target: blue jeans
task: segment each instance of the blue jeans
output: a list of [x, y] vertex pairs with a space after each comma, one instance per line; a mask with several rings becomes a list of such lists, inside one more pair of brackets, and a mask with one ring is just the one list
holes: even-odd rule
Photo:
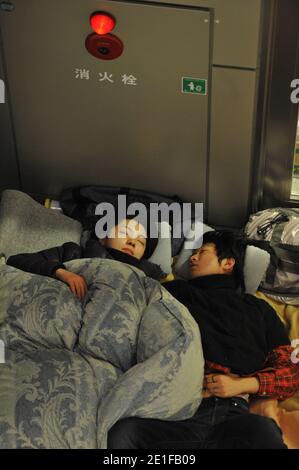
[[117, 422], [108, 433], [108, 449], [283, 449], [287, 448], [283, 441], [281, 431], [274, 420], [249, 413], [248, 403], [243, 399], [238, 397], [228, 398], [221, 398], [211, 397], [203, 400], [193, 417], [183, 421], [167, 421], [155, 419], [133, 418], [126, 418]]

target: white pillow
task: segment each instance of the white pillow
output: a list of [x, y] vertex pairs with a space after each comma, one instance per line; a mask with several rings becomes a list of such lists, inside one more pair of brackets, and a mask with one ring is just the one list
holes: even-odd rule
[[[152, 254], [147, 260], [160, 266], [162, 270], [166, 275], [172, 273], [172, 256], [171, 233], [171, 226], [166, 221], [162, 221], [164, 222], [158, 223], [158, 240], [156, 248]], [[81, 246], [85, 247], [86, 243], [90, 238], [92, 233], [90, 230], [85, 230], [82, 234], [80, 242]]]
[[260, 248], [253, 246], [248, 245], [246, 249], [244, 264], [244, 278], [246, 293], [255, 294], [259, 286], [265, 275], [267, 270], [270, 263], [270, 254], [266, 251]]
[[[245, 292], [249, 294], [255, 294], [259, 286], [265, 275], [270, 262], [270, 254], [264, 250], [254, 246], [246, 246], [244, 265], [244, 274]], [[174, 271], [176, 277], [186, 280], [190, 279], [189, 264], [189, 259], [194, 249], [189, 249], [183, 248], [175, 264]], [[203, 225], [203, 233], [214, 230], [214, 229], [204, 224]]]
[[172, 259], [171, 236], [171, 226], [165, 221], [158, 224], [158, 242], [156, 247], [151, 257], [147, 260], [160, 266], [163, 271], [167, 274], [170, 274], [172, 271]]

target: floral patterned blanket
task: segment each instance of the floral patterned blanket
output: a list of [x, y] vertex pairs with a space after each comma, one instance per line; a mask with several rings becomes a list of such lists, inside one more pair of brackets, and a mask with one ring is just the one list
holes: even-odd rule
[[117, 420], [130, 416], [176, 420], [185, 419], [193, 415], [201, 400], [204, 361], [198, 327], [186, 308], [176, 300], [157, 282], [147, 277], [139, 269], [115, 261], [103, 259], [81, 259], [64, 263], [68, 269], [85, 277], [88, 287], [88, 294], [80, 301], [74, 296], [66, 284], [54, 279], [24, 272], [10, 266], [0, 265], [0, 343], [4, 349], [0, 363], [0, 448], [106, 448], [108, 431]]

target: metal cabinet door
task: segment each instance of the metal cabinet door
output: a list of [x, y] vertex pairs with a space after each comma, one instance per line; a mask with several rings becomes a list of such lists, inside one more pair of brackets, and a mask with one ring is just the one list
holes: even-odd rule
[[[263, 11], [272, 0], [176, 0], [176, 4], [208, 8], [212, 11], [214, 24], [213, 51], [213, 64], [218, 65], [230, 66], [248, 68], [257, 68], [259, 63], [259, 56], [261, 24]], [[173, 3], [173, 0], [163, 0], [164, 3]], [[162, 0], [149, 0], [158, 3]]]
[[[54, 0], [50, 2], [37, 0], [15, 0], [15, 11], [2, 15], [1, 20], [19, 158], [23, 190], [56, 196], [65, 187], [88, 184], [103, 184], [120, 185], [179, 195], [189, 200], [203, 202], [205, 198], [208, 120], [208, 94], [198, 94], [189, 82], [184, 83], [190, 93], [182, 93], [182, 77], [208, 80], [210, 67], [210, 34], [209, 11], [199, 8], [112, 1], [72, 0]], [[96, 10], [104, 10], [115, 16], [117, 23], [113, 33], [124, 42], [124, 52], [118, 59], [110, 61], [98, 60], [85, 50], [85, 39], [90, 32], [89, 15]]]

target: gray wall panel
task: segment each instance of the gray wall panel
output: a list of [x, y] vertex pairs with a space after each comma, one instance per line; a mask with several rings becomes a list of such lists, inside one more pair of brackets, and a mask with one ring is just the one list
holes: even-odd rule
[[250, 71], [214, 68], [213, 72], [212, 95], [212, 112], [209, 181], [209, 220], [210, 224], [240, 226], [245, 221], [250, 185], [251, 163], [251, 154], [253, 134], [253, 125], [255, 106], [256, 73]]
[[16, 158], [12, 129], [10, 116], [9, 101], [10, 98], [8, 93], [7, 80], [4, 72], [3, 59], [1, 52], [1, 30], [0, 33], [0, 79], [4, 80], [5, 88], [5, 103], [0, 103], [0, 191], [4, 189], [10, 189], [15, 188], [19, 190], [20, 186]]
[[[16, 10], [8, 14], [2, 12], [0, 16], [6, 54], [17, 148], [23, 185], [22, 190], [56, 197], [64, 187], [88, 184], [103, 184], [141, 188], [166, 194], [177, 194], [185, 199], [207, 203], [210, 224], [240, 226], [247, 217], [248, 201], [250, 189], [251, 157], [253, 145], [256, 75], [259, 68], [259, 55], [262, 0], [178, 0], [175, 6], [171, 0], [160, 1], [70, 0], [15, 0]], [[125, 42], [124, 54], [116, 61], [99, 61], [86, 52], [84, 42], [91, 30], [88, 19], [91, 12], [103, 9], [116, 16], [117, 24], [114, 33]], [[180, 88], [181, 76], [209, 79], [207, 96], [182, 94]], [[126, 86], [121, 83], [122, 74], [132, 74], [138, 78], [138, 86]], [[117, 84], [99, 83], [99, 73], [112, 74]], [[89, 70], [89, 80], [75, 78], [75, 69]]]
[[[249, 68], [256, 68], [258, 65], [259, 51], [260, 21], [262, 5], [262, 0], [179, 0], [175, 1], [171, 0], [165, 0], [165, 3], [174, 3], [184, 5], [194, 5], [214, 9], [215, 13], [214, 22], [214, 39], [213, 64]], [[152, 0], [157, 3], [160, 0]]]

